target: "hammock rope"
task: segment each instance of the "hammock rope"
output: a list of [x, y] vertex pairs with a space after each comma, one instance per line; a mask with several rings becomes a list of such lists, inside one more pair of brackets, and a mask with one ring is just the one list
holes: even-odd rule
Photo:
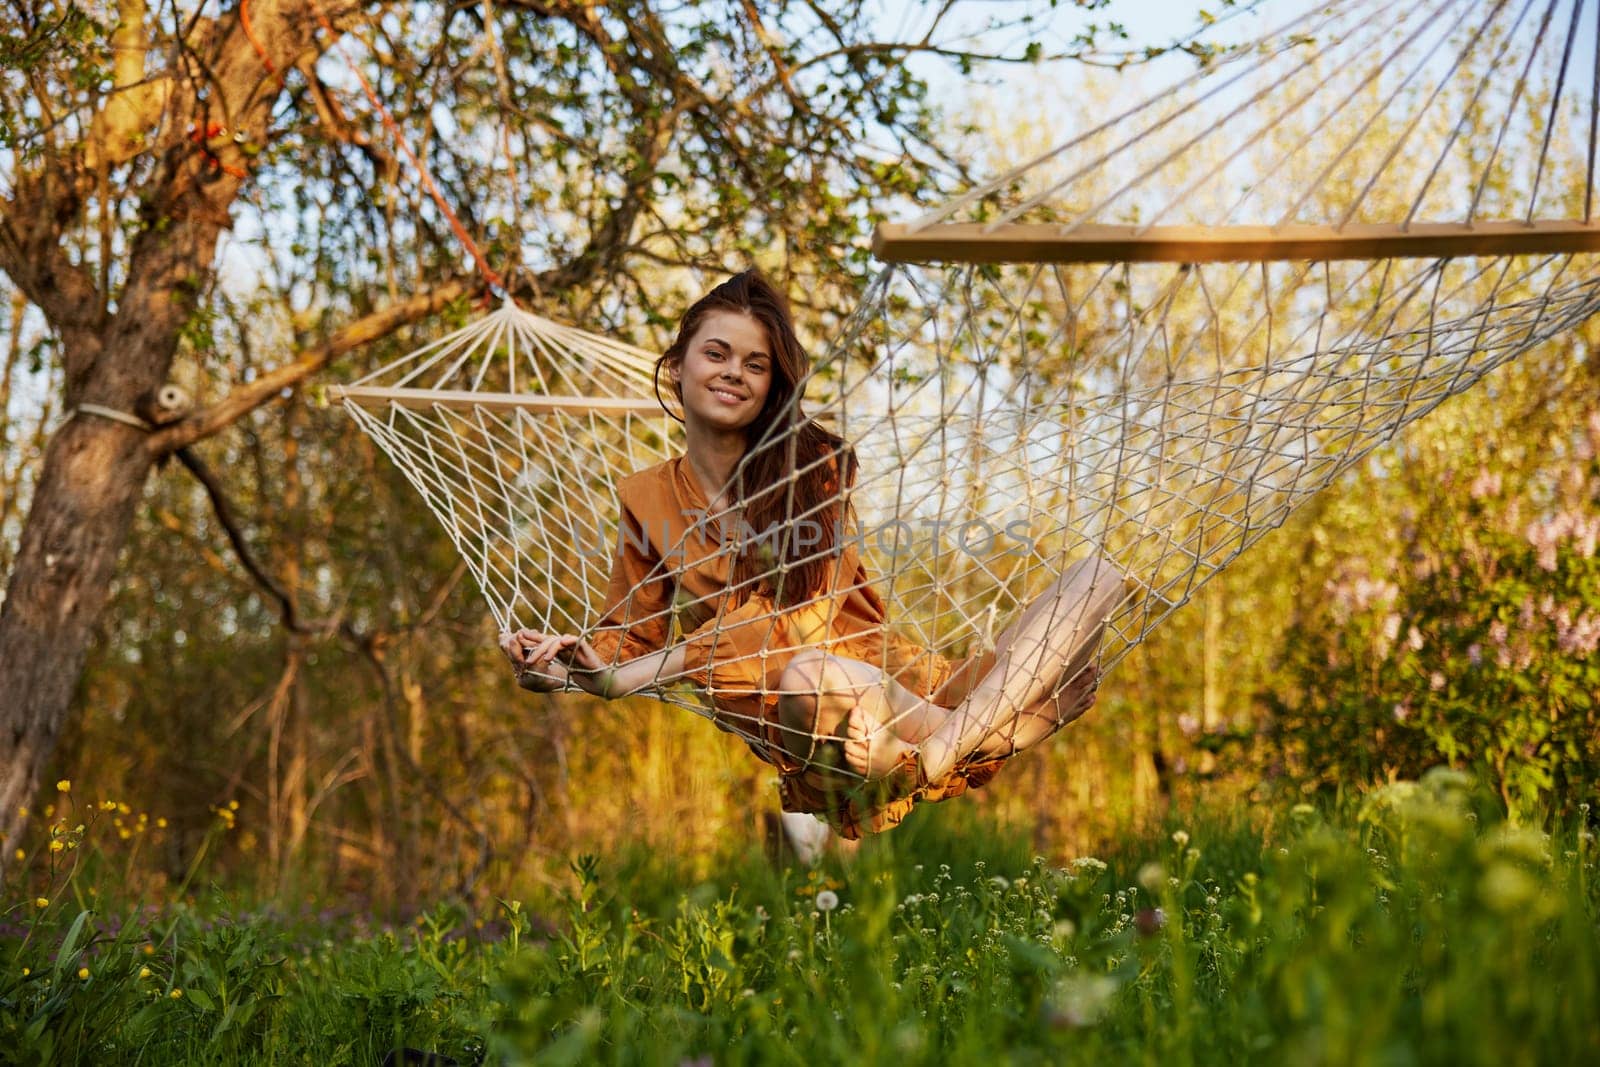
[[[981, 653], [1046, 590], [1072, 590], [1053, 610], [1073, 636], [1050, 657], [1013, 648], [1012, 667], [1043, 671], [1034, 689], [1056, 697], [1092, 668], [1102, 675], [1234, 558], [1405, 427], [1517, 356], [1573, 329], [1600, 309], [1600, 228], [1591, 221], [1600, 91], [1600, 19], [1583, 21], [1584, 0], [1347, 1], [1311, 4], [1251, 48], [1216, 45], [1203, 69], [911, 222], [881, 228], [874, 247], [888, 261], [808, 378], [804, 411], [847, 439], [862, 467], [840, 502], [853, 519], [848, 535], [896, 633], [941, 662]], [[409, 478], [469, 564], [500, 628], [588, 634], [596, 622], [618, 544], [617, 482], [682, 452], [681, 429], [656, 404], [653, 354], [539, 317], [510, 303], [341, 390], [345, 407]], [[759, 717], [735, 714], [681, 679], [661, 677], [652, 694], [730, 725], [771, 756]], [[747, 674], [765, 678], [765, 660], [817, 647], [775, 623], [768, 643], [748, 653]], [[692, 552], [707, 529], [738, 528], [739, 500], [656, 550]], [[651, 619], [682, 639], [686, 606], [673, 597]], [[727, 602], [694, 630], [718, 638], [737, 606]], [[811, 606], [829, 620], [843, 588], [824, 591]], [[774, 436], [751, 449], [791, 449], [793, 440]], [[729, 570], [738, 540], [717, 548]], [[1487, 152], [1470, 130], [1495, 130]], [[1595, 64], [1589, 93], [1577, 70]]]

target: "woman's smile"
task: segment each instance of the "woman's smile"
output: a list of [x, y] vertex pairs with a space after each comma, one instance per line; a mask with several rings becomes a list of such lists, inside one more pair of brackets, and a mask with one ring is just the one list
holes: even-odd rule
[[681, 390], [686, 420], [716, 431], [743, 429], [759, 415], [770, 391], [773, 371], [772, 343], [764, 327], [745, 312], [716, 310], [707, 314], [689, 341], [678, 365], [671, 370]]

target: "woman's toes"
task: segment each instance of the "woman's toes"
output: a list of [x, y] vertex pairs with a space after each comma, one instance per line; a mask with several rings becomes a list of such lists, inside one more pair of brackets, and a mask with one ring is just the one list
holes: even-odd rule
[[867, 776], [871, 775], [872, 737], [864, 714], [858, 705], [850, 709], [846, 716], [845, 727], [845, 738], [843, 744], [846, 764], [859, 775]]
[[872, 721], [858, 704], [846, 714], [844, 748], [846, 762], [850, 769], [866, 778], [881, 778], [895, 769], [909, 746], [894, 735], [892, 731]]

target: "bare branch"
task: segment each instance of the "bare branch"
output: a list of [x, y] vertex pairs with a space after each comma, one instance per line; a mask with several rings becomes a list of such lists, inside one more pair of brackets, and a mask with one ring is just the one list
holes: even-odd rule
[[148, 447], [154, 456], [164, 455], [211, 436], [319, 370], [339, 356], [438, 311], [456, 299], [473, 291], [476, 281], [456, 279], [344, 326], [324, 343], [304, 351], [298, 358], [238, 387], [213, 406], [149, 436]]

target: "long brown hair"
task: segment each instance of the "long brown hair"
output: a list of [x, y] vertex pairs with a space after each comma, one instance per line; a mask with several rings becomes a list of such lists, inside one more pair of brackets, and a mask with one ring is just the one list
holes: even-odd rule
[[[742, 532], [755, 534], [739, 550], [731, 579], [737, 601], [742, 601], [758, 588], [773, 596], [779, 607], [791, 607], [819, 595], [827, 580], [831, 560], [838, 555], [847, 509], [845, 493], [854, 483], [858, 467], [854, 451], [839, 437], [803, 414], [799, 386], [810, 369], [810, 358], [796, 336], [787, 300], [756, 269], [748, 269], [721, 283], [690, 307], [680, 323], [677, 337], [655, 364], [655, 391], [660, 401], [663, 368], [680, 368], [689, 344], [706, 315], [717, 310], [746, 313], [766, 330], [772, 357], [772, 378], [762, 410], [745, 430], [746, 452], [736, 471], [736, 498], [744, 509]], [[674, 385], [675, 396], [682, 403], [681, 385]], [[669, 415], [683, 420], [662, 400]]]

